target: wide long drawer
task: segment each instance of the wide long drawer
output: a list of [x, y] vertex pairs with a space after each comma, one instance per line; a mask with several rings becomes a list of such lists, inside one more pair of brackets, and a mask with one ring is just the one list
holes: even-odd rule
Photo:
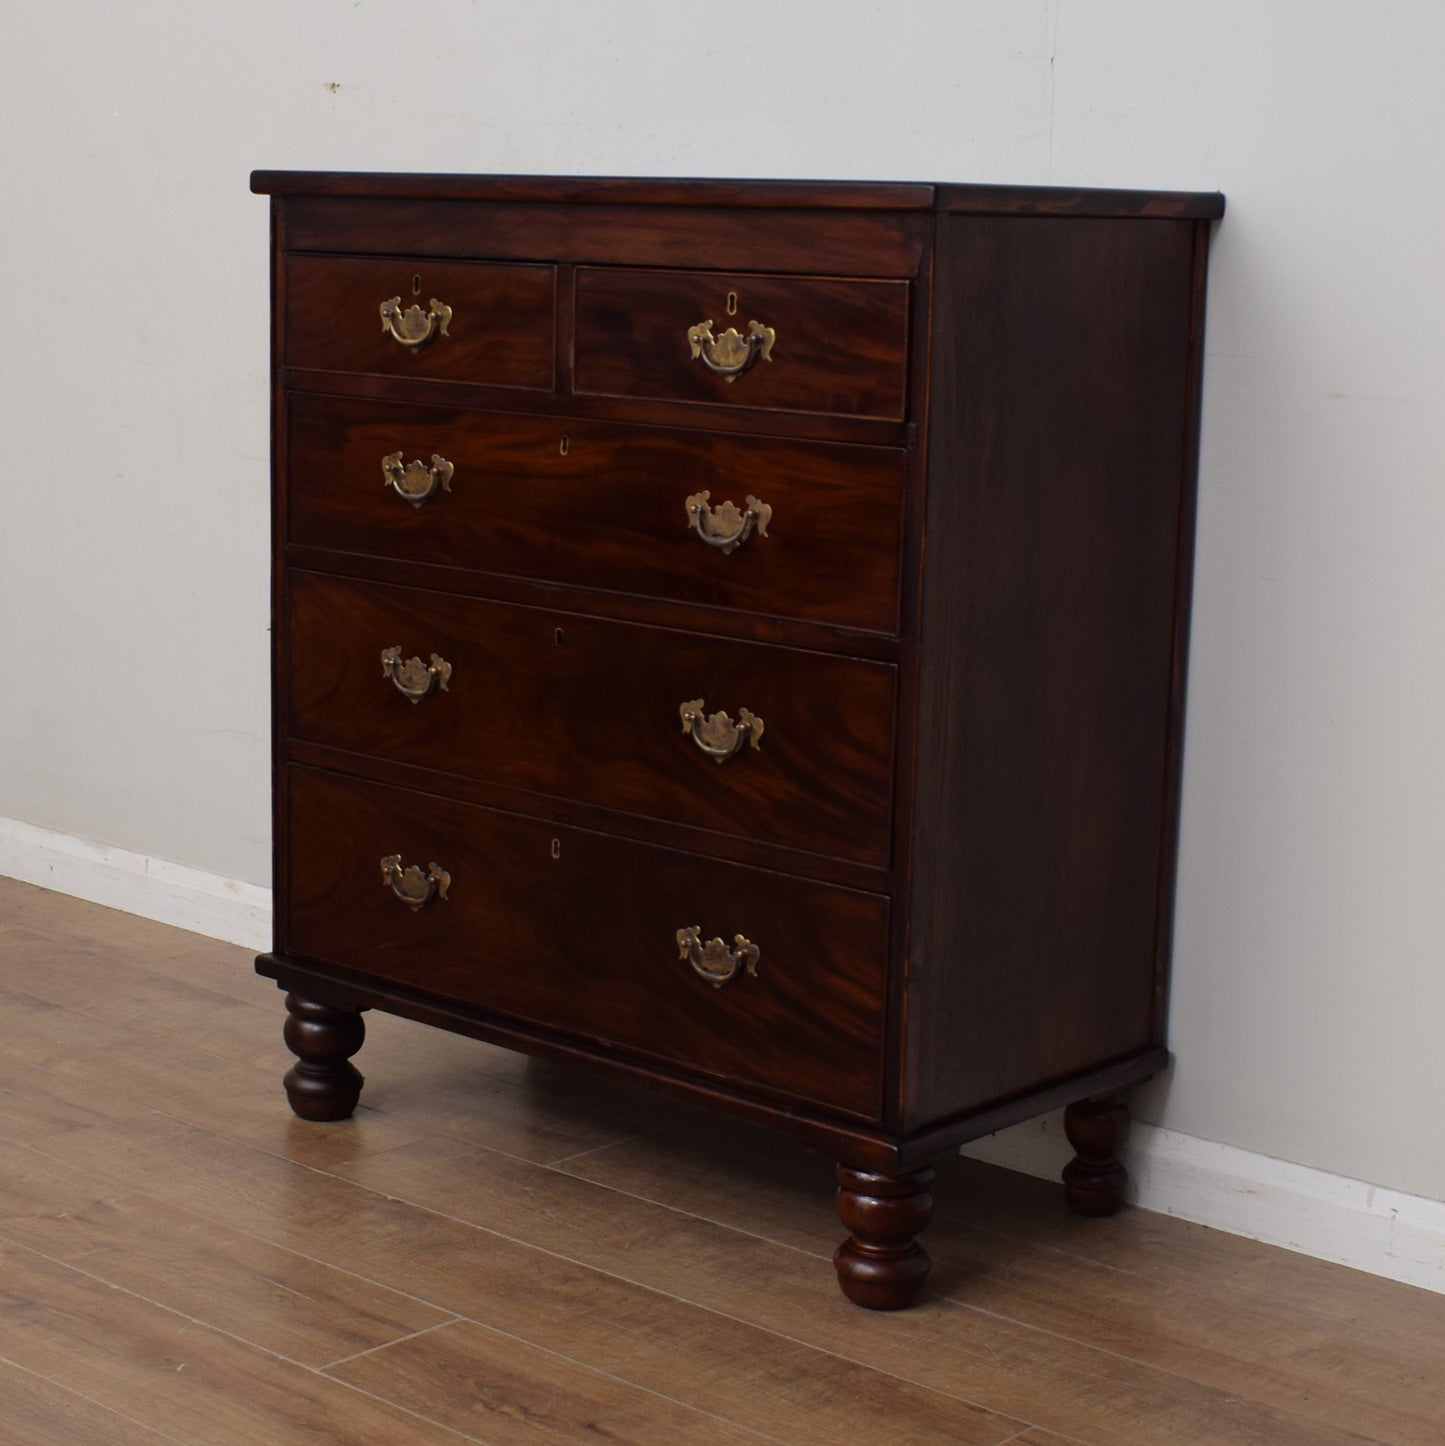
[[888, 863], [896, 669], [892, 665], [297, 571], [290, 576], [289, 707], [290, 735], [304, 741], [445, 770], [517, 788], [874, 865]]
[[901, 449], [827, 444], [296, 394], [287, 400], [288, 530], [292, 542], [889, 632], [897, 629], [904, 453]]
[[904, 418], [907, 377], [909, 283], [904, 281], [580, 267], [576, 274], [576, 391], [612, 397], [685, 401], [898, 420]]
[[288, 367], [483, 384], [528, 389], [551, 389], [555, 374], [555, 268], [546, 265], [432, 261], [418, 259], [296, 255], [288, 260], [284, 298], [284, 362]]
[[888, 899], [759, 870], [294, 766], [288, 770], [286, 930], [287, 950], [402, 986], [668, 1062], [686, 1071], [752, 1084], [868, 1118], [878, 1117], [884, 1029]]

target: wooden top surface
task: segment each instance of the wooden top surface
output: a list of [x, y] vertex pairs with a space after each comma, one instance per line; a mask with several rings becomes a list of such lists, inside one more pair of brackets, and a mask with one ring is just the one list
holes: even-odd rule
[[786, 207], [904, 211], [934, 210], [968, 214], [1022, 214], [1101, 217], [1214, 218], [1223, 215], [1225, 197], [1219, 192], [1184, 192], [883, 181], [822, 181], [630, 178], [255, 170], [250, 177], [252, 192], [277, 196], [475, 200], [496, 202], [681, 206]]

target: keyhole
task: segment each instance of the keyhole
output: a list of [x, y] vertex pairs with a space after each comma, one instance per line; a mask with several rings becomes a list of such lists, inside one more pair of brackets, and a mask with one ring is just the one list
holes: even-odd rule
[[561, 849], [561, 843], [559, 838], [554, 838], [551, 840], [550, 851], [551, 857], [554, 861], [560, 859]]
[[421, 279], [419, 273], [413, 275], [412, 290], [414, 295], [419, 295], [421, 291]]
[[560, 437], [560, 445], [559, 450], [561, 456], [565, 457], [569, 454], [570, 446], [570, 437], [565, 434]]
[[727, 294], [726, 303], [726, 311], [729, 316], [736, 315], [738, 308], [738, 295], [735, 291], [731, 291]]
[[565, 638], [564, 630], [560, 627], [557, 627], [554, 633], [554, 645], [558, 647], [564, 646]]

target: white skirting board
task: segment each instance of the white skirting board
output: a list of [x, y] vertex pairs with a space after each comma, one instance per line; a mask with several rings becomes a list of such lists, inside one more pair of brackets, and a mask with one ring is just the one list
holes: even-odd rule
[[0, 875], [260, 951], [271, 948], [271, 890], [260, 886], [228, 879], [194, 868], [157, 859], [11, 819], [0, 818]]
[[[1130, 1175], [1129, 1198], [1138, 1206], [1445, 1294], [1445, 1203], [1407, 1194], [1135, 1121], [1130, 1131], [1123, 1158]], [[1055, 1179], [1073, 1153], [1063, 1134], [1062, 1110], [964, 1146], [962, 1154], [1042, 1178]]]
[[[1137, 1122], [1131, 1130], [1125, 1157], [1131, 1179], [1131, 1198], [1142, 1207], [1435, 1291], [1445, 1292], [1445, 1203], [1412, 1196]], [[12, 820], [0, 818], [0, 874], [259, 951], [270, 947], [272, 906], [270, 890]], [[965, 1146], [965, 1155], [1053, 1180], [1071, 1154], [1058, 1112]]]

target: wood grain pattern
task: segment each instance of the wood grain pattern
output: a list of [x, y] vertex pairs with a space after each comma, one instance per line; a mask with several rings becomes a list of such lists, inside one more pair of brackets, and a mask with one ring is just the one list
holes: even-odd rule
[[[1445, 1386], [1433, 1368], [1445, 1315], [1445, 1300], [1230, 1236], [1136, 1211], [1081, 1229], [1060, 1213], [1058, 1187], [953, 1157], [940, 1163], [934, 1193], [941, 1205], [928, 1234], [929, 1247], [940, 1259], [932, 1289], [953, 1301], [1071, 1339], [1105, 1342], [1120, 1355], [1292, 1412], [1318, 1412], [1340, 1428], [1426, 1446], [1445, 1418]], [[704, 1142], [681, 1133], [635, 1138], [566, 1162], [560, 1168], [612, 1188], [739, 1229], [765, 1218], [768, 1238], [820, 1255], [832, 1248], [836, 1232], [815, 1207], [827, 1164], [758, 1140], [754, 1131], [738, 1126]], [[1395, 1308], [1345, 1319], [1334, 1309], [1339, 1301], [1377, 1293], [1394, 1297]], [[1419, 1381], [1410, 1404], [1403, 1404], [1396, 1385], [1403, 1370]]]
[[[1153, 1044], [1161, 987], [1160, 892], [1170, 889], [1165, 826], [1175, 683], [1179, 526], [1193, 477], [1185, 462], [1194, 260], [1192, 229], [1099, 220], [1077, 229], [1062, 222], [946, 217], [934, 311], [944, 370], [936, 380], [930, 420], [931, 465], [959, 482], [929, 489], [918, 739], [920, 775], [910, 949], [922, 964], [910, 990], [906, 1117], [912, 1125], [1029, 1089]], [[961, 1051], [958, 1042], [980, 1018], [991, 1022]], [[928, 967], [954, 955], [971, 961], [968, 969]]]
[[[544, 390], [553, 386], [554, 270], [548, 266], [501, 266], [487, 263], [447, 262], [404, 256], [375, 260], [351, 257], [297, 258], [291, 265], [287, 281], [284, 344], [285, 364], [295, 368], [378, 373], [382, 375]], [[438, 330], [420, 346], [408, 347], [395, 340], [381, 324], [379, 305], [397, 295], [403, 309], [418, 304], [425, 313], [434, 297], [453, 308], [445, 335]]]
[[402, 1407], [372, 1399], [361, 1392], [223, 1334], [18, 1245], [0, 1242], [0, 1263], [11, 1308], [0, 1314], [0, 1357], [125, 1416], [150, 1420], [161, 1431], [189, 1441], [223, 1440], [258, 1444], [287, 1439], [324, 1439], [335, 1422], [344, 1421], [348, 1441], [361, 1446], [395, 1446], [395, 1442], [454, 1443], [467, 1438]]
[[786, 271], [815, 275], [846, 275], [855, 272], [859, 255], [868, 255], [870, 276], [912, 278], [927, 244], [931, 218], [924, 212], [811, 207], [796, 195], [779, 207], [766, 205], [766, 223], [756, 204], [696, 211], [667, 201], [651, 206], [603, 203], [577, 209], [536, 200], [459, 199], [440, 207], [424, 199], [352, 197], [339, 203], [311, 193], [281, 200], [288, 248], [300, 252], [352, 252], [451, 257], [469, 254], [526, 261], [585, 262], [613, 259], [650, 266]]
[[[296, 573], [289, 586], [291, 668], [287, 704], [293, 738], [397, 762], [427, 765], [540, 794], [874, 864], [888, 862], [895, 670], [889, 665], [433, 593]], [[701, 751], [681, 727], [680, 705], [697, 698], [736, 721], [744, 707], [765, 723], [761, 740], [721, 764]], [[400, 645], [403, 658], [441, 656], [453, 669], [448, 687], [413, 704], [381, 672], [381, 651]]]
[[157, 1446], [167, 1438], [143, 1423], [132, 1420], [38, 1374], [0, 1360], [0, 1441], [6, 1446], [74, 1446], [78, 1442], [105, 1442], [107, 1446]]
[[[288, 399], [289, 537], [294, 544], [406, 559], [564, 584], [894, 633], [898, 617], [903, 451], [603, 423], [577, 418], [476, 411], [294, 393]], [[695, 537], [684, 506], [687, 497], [708, 490], [714, 507], [755, 494], [774, 510], [769, 530], [726, 556]], [[456, 467], [451, 486], [417, 509], [383, 484], [380, 460], [399, 450], [407, 463], [441, 455]], [[733, 625], [746, 635], [750, 621], [743, 615]]]
[[679, 1446], [753, 1446], [769, 1438], [565, 1358], [470, 1322], [459, 1322], [385, 1349], [373, 1351], [333, 1366], [327, 1373], [373, 1394], [396, 1400], [489, 1443], [555, 1442], [570, 1443], [591, 1438], [675, 1443]]
[[[745, 273], [653, 272], [630, 269], [579, 268], [576, 280], [576, 390], [597, 395], [683, 400], [697, 403], [902, 419], [905, 414], [909, 287], [903, 282], [852, 278], [837, 280]], [[689, 353], [688, 330], [709, 320], [717, 337], [730, 325], [744, 335], [753, 319], [777, 332], [769, 360], [757, 360], [737, 377], [718, 375]], [[726, 310], [729, 294], [736, 296], [737, 313], [731, 317]]]
[[[288, 937], [295, 953], [350, 966], [429, 994], [522, 1018], [671, 1061], [685, 1070], [744, 1080], [872, 1118], [878, 1110], [882, 969], [888, 910], [884, 899], [644, 846], [528, 818], [454, 804], [308, 770], [293, 770]], [[715, 988], [679, 957], [676, 930], [698, 925], [705, 939], [745, 935], [761, 949], [757, 967]], [[440, 860], [452, 877], [448, 896], [413, 912], [382, 885], [377, 860], [398, 851], [407, 862]]]
[[[852, 1191], [852, 1276], [887, 1253], [920, 1284], [925, 1255], [908, 1234], [863, 1219], [937, 1151], [1054, 1107], [1128, 1088], [1165, 1065], [1164, 984], [1171, 915], [1207, 219], [1221, 214], [1219, 195], [1002, 187], [359, 176], [261, 174], [253, 184], [273, 194], [275, 299], [285, 351], [273, 373], [276, 461], [276, 943], [257, 967], [293, 992], [291, 1042], [316, 1042], [288, 1077], [293, 1107], [318, 1117], [350, 1113], [358, 1079], [341, 1060], [355, 1010], [368, 1007], [534, 1051], [583, 1060], [835, 1147], [837, 1160], [876, 1189]], [[710, 1014], [676, 995], [649, 952], [661, 911], [716, 909], [731, 880], [759, 908], [790, 967], [778, 994], [731, 985]], [[825, 520], [796, 551], [754, 538], [733, 558], [701, 553], [666, 490], [691, 453], [705, 458], [707, 491], [735, 492], [756, 457], [774, 454], [798, 489], [777, 497]], [[388, 798], [411, 865], [449, 869], [442, 846], [480, 883], [420, 914], [406, 933], [355, 892], [382, 815]], [[453, 290], [496, 331], [398, 353], [389, 337], [341, 331], [408, 272], [410, 296]], [[374, 475], [396, 447], [499, 479], [410, 508]], [[718, 768], [692, 746], [676, 712], [693, 698], [701, 712], [762, 718], [762, 743]], [[690, 354], [701, 322], [774, 327], [770, 354], [725, 377]], [[383, 647], [444, 670], [449, 683], [415, 707], [379, 674]], [[1085, 1142], [1072, 1200], [1098, 1209], [1122, 1197], [1114, 1156]], [[612, 854], [587, 875], [535, 869], [539, 829], [569, 858], [593, 832]], [[353, 780], [341, 798], [319, 769]], [[368, 502], [347, 492], [369, 470]]]
[[[369, 1187], [494, 1229], [636, 1282], [760, 1324], [976, 1402], [1001, 1413], [1114, 1443], [1171, 1441], [1329, 1443], [1336, 1446], [1359, 1439], [1354, 1433], [1271, 1406], [1241, 1402], [1229, 1393], [1088, 1349], [1070, 1337], [1048, 1334], [935, 1297], [913, 1312], [886, 1318], [901, 1322], [896, 1331], [878, 1327], [876, 1316], [852, 1310], [808, 1264], [809, 1256], [753, 1239], [744, 1251], [728, 1244], [724, 1227], [645, 1203], [624, 1219], [609, 1207], [613, 1193], [542, 1182], [529, 1167], [433, 1141], [347, 1167], [348, 1176]], [[513, 1202], [546, 1192], [547, 1211], [521, 1210]], [[936, 1274], [949, 1278], [940, 1259]]]
[[[435, 1358], [486, 1374], [485, 1328], [525, 1344], [527, 1390], [546, 1395], [545, 1359], [559, 1360], [559, 1397], [579, 1411], [620, 1397], [575, 1392], [590, 1370], [746, 1431], [804, 1446], [858, 1439], [1137, 1446], [1436, 1444], [1445, 1421], [1438, 1366], [1445, 1298], [1142, 1211], [1085, 1222], [1061, 1209], [1059, 1187], [955, 1158], [939, 1161], [932, 1297], [912, 1315], [867, 1316], [836, 1297], [825, 1268], [838, 1228], [817, 1203], [832, 1166], [773, 1137], [591, 1078], [568, 1064], [532, 1060], [385, 1016], [370, 1016], [377, 1107], [340, 1126], [302, 1126], [280, 1101], [276, 990], [249, 974], [245, 951], [0, 880], [0, 1097], [15, 1122], [37, 1101], [23, 1139], [0, 1145], [0, 1358], [0, 1419], [0, 1439], [29, 1446], [157, 1440], [465, 1440], [273, 1350], [325, 1351], [327, 1333], [363, 1345], [420, 1318], [472, 1321], [460, 1353]], [[232, 984], [275, 1052], [267, 1063], [228, 1062], [198, 1046]], [[85, 1008], [84, 976], [120, 998], [176, 971], [206, 985], [110, 1024]], [[22, 986], [63, 980], [69, 1002], [39, 1001]], [[280, 1308], [274, 1290], [290, 1286], [316, 1299]], [[165, 1109], [165, 1080], [194, 1123]], [[25, 1252], [9, 1235], [20, 1228], [43, 1253]], [[472, 1390], [448, 1398], [464, 1412]]]
[[[8, 1239], [46, 1257], [172, 1309], [281, 1356], [317, 1367], [339, 1358], [375, 1348], [450, 1320], [450, 1314], [403, 1294], [206, 1219], [145, 1194], [124, 1194], [77, 1203], [78, 1178], [47, 1181], [46, 1204], [19, 1209], [9, 1191], [0, 1196], [0, 1229]], [[13, 1168], [14, 1155], [0, 1156]]]

